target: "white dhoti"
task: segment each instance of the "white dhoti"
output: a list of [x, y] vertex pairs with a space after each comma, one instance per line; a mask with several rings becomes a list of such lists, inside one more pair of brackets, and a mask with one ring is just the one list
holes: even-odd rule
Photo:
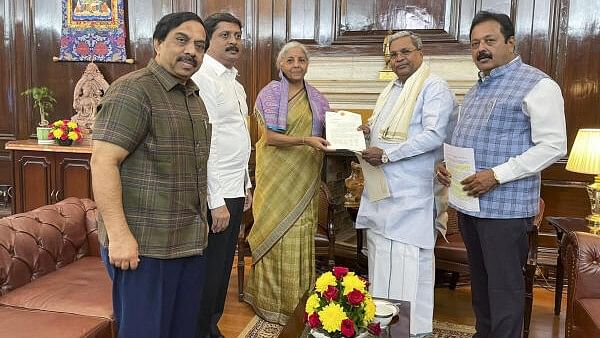
[[410, 302], [410, 335], [421, 335], [432, 333], [434, 283], [434, 272], [433, 249], [422, 249], [418, 247], [388, 239], [368, 229], [367, 234], [368, 258], [368, 265], [371, 294], [375, 297], [403, 300]]

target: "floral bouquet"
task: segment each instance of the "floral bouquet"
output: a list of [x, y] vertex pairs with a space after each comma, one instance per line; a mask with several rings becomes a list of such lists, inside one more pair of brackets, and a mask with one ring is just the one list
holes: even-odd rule
[[375, 305], [371, 296], [366, 289], [367, 281], [356, 275], [347, 268], [343, 267], [334, 267], [331, 271], [325, 272], [316, 280], [315, 289], [307, 300], [305, 310], [305, 321], [312, 330], [313, 335], [339, 338], [344, 337], [362, 337], [368, 332], [376, 336], [381, 335], [381, 328], [379, 323], [372, 323], [375, 313]]
[[79, 142], [82, 140], [82, 136], [81, 131], [76, 122], [66, 119], [62, 120], [58, 120], [48, 126], [52, 128], [48, 136], [51, 139], [55, 139], [59, 144], [64, 145], [70, 145], [74, 141]]

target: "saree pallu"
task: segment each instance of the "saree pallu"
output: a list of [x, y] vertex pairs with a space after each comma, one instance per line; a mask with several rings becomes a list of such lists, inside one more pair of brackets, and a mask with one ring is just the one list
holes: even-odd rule
[[[254, 223], [248, 238], [253, 257], [253, 268], [246, 286], [245, 301], [252, 305], [257, 314], [267, 321], [284, 325], [292, 314], [299, 300], [315, 281], [314, 240], [318, 215], [318, 191], [323, 154], [309, 146], [293, 146], [285, 147], [267, 146], [265, 133], [256, 144], [256, 186], [253, 209]], [[304, 90], [289, 102], [288, 125], [286, 135], [295, 136], [310, 136], [312, 128], [312, 116], [306, 92]]]

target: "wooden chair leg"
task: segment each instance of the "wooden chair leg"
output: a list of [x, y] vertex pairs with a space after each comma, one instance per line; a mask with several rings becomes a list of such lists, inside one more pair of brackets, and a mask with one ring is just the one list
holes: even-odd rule
[[329, 236], [328, 258], [328, 266], [330, 270], [335, 266], [335, 233], [333, 230], [333, 226], [331, 226], [330, 229], [328, 236]]
[[243, 238], [238, 238], [237, 248], [238, 262], [237, 270], [238, 276], [238, 286], [239, 302], [243, 302], [244, 290], [244, 277], [245, 267], [244, 256], [245, 258], [244, 242]]
[[525, 295], [524, 314], [523, 333], [523, 337], [526, 338], [528, 337], [532, 311], [533, 299], [533, 285], [536, 267], [535, 265], [530, 265], [528, 264], [525, 268]]
[[449, 289], [454, 290], [456, 289], [457, 284], [460, 274], [457, 272], [452, 272], [449, 284]]

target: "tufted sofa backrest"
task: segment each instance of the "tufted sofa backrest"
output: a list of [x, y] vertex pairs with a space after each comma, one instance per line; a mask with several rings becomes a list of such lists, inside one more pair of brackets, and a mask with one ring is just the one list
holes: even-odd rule
[[96, 207], [94, 202], [88, 199], [80, 199], [71, 197], [52, 205], [44, 206], [28, 212], [17, 214], [0, 219], [0, 296], [31, 281], [63, 267], [84, 256], [99, 256], [99, 246], [96, 227]]

